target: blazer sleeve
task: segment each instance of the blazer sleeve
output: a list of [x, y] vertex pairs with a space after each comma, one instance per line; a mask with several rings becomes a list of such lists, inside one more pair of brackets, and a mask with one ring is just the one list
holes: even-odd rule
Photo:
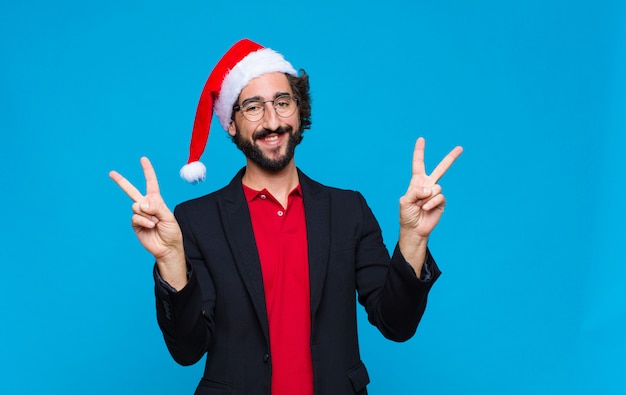
[[[168, 349], [174, 360], [181, 365], [190, 365], [198, 362], [207, 351], [212, 339], [213, 325], [211, 302], [211, 298], [204, 297], [203, 293], [211, 294], [211, 287], [212, 281], [202, 262], [200, 253], [191, 233], [185, 228], [187, 223], [184, 218], [184, 212], [177, 207], [174, 212], [184, 234], [184, 245], [188, 268], [188, 284], [178, 292], [171, 287], [161, 279], [155, 266], [154, 272], [157, 320]], [[199, 285], [199, 276], [203, 276], [203, 291]]]
[[[441, 273], [428, 250], [425, 265], [429, 267], [430, 278], [423, 280], [417, 277], [412, 268], [404, 258], [396, 244], [392, 258], [388, 274], [381, 294], [377, 320], [379, 327], [386, 337], [399, 341], [406, 341], [414, 335], [425, 311], [429, 291]], [[370, 317], [371, 321], [375, 317]]]
[[356, 262], [357, 278], [357, 290], [359, 294], [359, 301], [365, 308], [368, 314], [368, 319], [388, 339], [400, 342], [410, 339], [415, 333], [425, 310], [429, 291], [441, 273], [429, 251], [427, 253], [425, 264], [430, 275], [420, 279], [402, 255], [396, 243], [391, 259], [383, 242], [379, 225], [363, 197], [359, 194], [360, 203], [362, 212], [362, 228], [357, 246], [357, 258]]

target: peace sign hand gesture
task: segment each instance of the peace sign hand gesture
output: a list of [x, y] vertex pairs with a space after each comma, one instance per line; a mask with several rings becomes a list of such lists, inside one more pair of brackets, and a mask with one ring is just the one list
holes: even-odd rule
[[167, 207], [161, 196], [156, 174], [148, 158], [142, 157], [141, 162], [146, 182], [146, 192], [145, 196], [140, 193], [138, 189], [119, 173], [112, 170], [109, 175], [118, 185], [134, 202], [132, 206], [132, 225], [137, 237], [146, 250], [155, 257], [161, 277], [174, 288], [178, 290], [182, 289], [187, 282], [185, 257], [181, 230], [173, 214]]
[[412, 177], [407, 192], [400, 199], [400, 230], [399, 247], [404, 257], [414, 268], [419, 275], [425, 258], [427, 241], [430, 234], [439, 221], [444, 210], [446, 200], [438, 183], [439, 180], [462, 153], [463, 148], [458, 146], [448, 153], [436, 167], [430, 175], [426, 174], [424, 162], [425, 140], [419, 137], [415, 145], [412, 164]]

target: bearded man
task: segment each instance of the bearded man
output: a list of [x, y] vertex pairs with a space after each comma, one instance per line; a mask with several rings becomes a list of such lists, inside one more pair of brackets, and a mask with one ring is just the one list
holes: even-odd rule
[[369, 321], [388, 339], [402, 342], [412, 337], [425, 310], [428, 293], [440, 272], [427, 247], [428, 238], [440, 219], [446, 202], [438, 181], [463, 150], [456, 146], [428, 176], [424, 167], [424, 139], [419, 138], [415, 146], [412, 177], [406, 194], [400, 199], [400, 235], [391, 257], [384, 244], [378, 224], [361, 193], [324, 186], [308, 178], [295, 164], [295, 151], [311, 121], [308, 75], [303, 71], [299, 74], [282, 55], [247, 39], [237, 42], [216, 65], [203, 90], [196, 115], [188, 164], [180, 172], [190, 183], [204, 179], [206, 170], [199, 160], [206, 144], [213, 112], [245, 156], [246, 164], [227, 186], [215, 192], [178, 205], [172, 214], [162, 199], [154, 169], [147, 158], [140, 159], [146, 180], [145, 196], [115, 170], [109, 175], [134, 200], [132, 224], [141, 243], [156, 259], [154, 271], [158, 323], [172, 357], [182, 365], [194, 364], [206, 355], [206, 366], [195, 394], [339, 395], [367, 394], [368, 374], [359, 352], [356, 318], [357, 301], [366, 309]]

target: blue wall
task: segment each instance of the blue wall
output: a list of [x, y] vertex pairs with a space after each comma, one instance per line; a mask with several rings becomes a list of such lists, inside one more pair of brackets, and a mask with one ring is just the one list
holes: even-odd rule
[[427, 312], [415, 338], [404, 344], [387, 342], [359, 314], [363, 357], [372, 375], [371, 394], [621, 394], [626, 392], [626, 292], [624, 286], [626, 143], [626, 6], [620, 1], [384, 1], [320, 1], [305, 5], [252, 2], [165, 1], [49, 2], [27, 0], [0, 4], [0, 170], [2, 178], [1, 298], [0, 327], [3, 367], [0, 371], [0, 393], [162, 394], [192, 393], [201, 374], [201, 364], [183, 369], [169, 358], [156, 323], [151, 278], [152, 260], [135, 239], [130, 226], [130, 201], [106, 176], [114, 168], [141, 184], [140, 155], [148, 155], [155, 165], [164, 197], [170, 206], [221, 187], [245, 161], [215, 122], [204, 159], [209, 171], [206, 183], [191, 187], [178, 178], [178, 170], [186, 160], [192, 122], [201, 88], [218, 57], [239, 38], [247, 37], [279, 51], [310, 74], [314, 103], [313, 124], [297, 154], [297, 164], [311, 176], [330, 185], [362, 191], [382, 225], [387, 244], [393, 246], [397, 233], [397, 202], [408, 184], [413, 143], [418, 136], [426, 136], [428, 169], [456, 144], [465, 146], [465, 152], [441, 181], [449, 203], [444, 218], [432, 236], [431, 247], [444, 274], [432, 291]]

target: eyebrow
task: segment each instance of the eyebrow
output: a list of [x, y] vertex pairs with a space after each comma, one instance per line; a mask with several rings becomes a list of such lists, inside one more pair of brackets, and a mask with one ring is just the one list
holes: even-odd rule
[[[265, 100], [259, 96], [253, 96], [242, 101], [241, 106], [243, 106], [250, 102], [252, 102], [256, 101], [261, 102]], [[288, 95], [291, 96], [292, 94], [288, 92], [276, 92], [274, 96], [274, 100], [279, 97]]]

